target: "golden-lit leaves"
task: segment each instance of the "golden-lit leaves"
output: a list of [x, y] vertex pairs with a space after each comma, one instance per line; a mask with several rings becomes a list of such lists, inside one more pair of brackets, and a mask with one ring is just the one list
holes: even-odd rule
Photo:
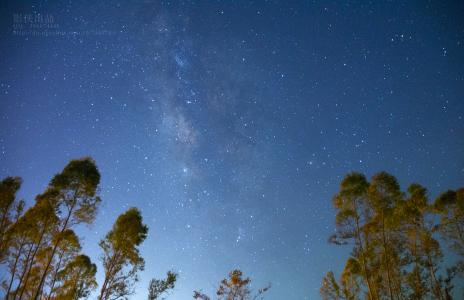
[[100, 293], [100, 300], [124, 297], [131, 294], [133, 283], [138, 280], [137, 273], [144, 268], [144, 261], [139, 252], [138, 246], [147, 238], [148, 228], [143, 222], [140, 211], [136, 208], [131, 208], [119, 216], [114, 224], [112, 229], [100, 243], [100, 247], [104, 250], [103, 261], [105, 269], [105, 280]]
[[[376, 173], [368, 183], [363, 175], [358, 173], [350, 173], [342, 180], [339, 192], [332, 198], [337, 214], [335, 219], [336, 233], [328, 239], [333, 243], [341, 245], [350, 242], [354, 245], [351, 256], [347, 262], [338, 284], [332, 275], [327, 275], [322, 284], [321, 295], [327, 299], [358, 299], [365, 298], [374, 300], [387, 298], [394, 299], [421, 299], [428, 297], [444, 300], [452, 288], [451, 279], [463, 263], [452, 267], [453, 272], [444, 279], [439, 268], [443, 256], [439, 241], [435, 238], [433, 229], [436, 228], [458, 254], [464, 255], [464, 241], [462, 233], [464, 229], [464, 189], [445, 192], [436, 200], [433, 206], [429, 204], [426, 189], [415, 182], [409, 186], [406, 193], [402, 192], [395, 177], [385, 172]], [[440, 224], [433, 226], [437, 219], [428, 215], [436, 212], [440, 217]], [[336, 285], [340, 285], [342, 292], [338, 294], [334, 292]], [[330, 284], [332, 293], [327, 292]]]

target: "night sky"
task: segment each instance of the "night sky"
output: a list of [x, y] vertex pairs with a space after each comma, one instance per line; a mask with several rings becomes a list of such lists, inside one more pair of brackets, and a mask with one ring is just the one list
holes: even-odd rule
[[[51, 177], [71, 159], [90, 155], [95, 159], [102, 175], [100, 190], [103, 201], [94, 226], [78, 228], [84, 249], [96, 262], [101, 253], [97, 243], [111, 227], [117, 216], [131, 206], [139, 207], [151, 232], [141, 249], [147, 265], [132, 299], [146, 299], [148, 281], [171, 269], [180, 273], [180, 279], [169, 299], [191, 299], [195, 288], [211, 294], [231, 269], [239, 268], [252, 279], [254, 288], [273, 283], [266, 299], [318, 299], [321, 279], [329, 269], [339, 274], [351, 248], [328, 244], [327, 237], [334, 232], [335, 213], [330, 202], [343, 176], [353, 170], [370, 176], [384, 169], [397, 177], [403, 189], [413, 181], [427, 186], [432, 198], [441, 191], [461, 187], [464, 181], [464, 5], [462, 1], [351, 2], [279, 1], [74, 1], [35, 3], [2, 3], [0, 25], [0, 176], [19, 175], [25, 180], [19, 195], [32, 205], [35, 195], [43, 191]], [[102, 280], [102, 268], [99, 262], [98, 280]]]

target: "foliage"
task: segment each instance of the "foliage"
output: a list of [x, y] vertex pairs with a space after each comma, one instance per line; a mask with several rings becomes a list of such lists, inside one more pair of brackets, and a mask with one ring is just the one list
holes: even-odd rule
[[[46, 283], [47, 276], [49, 276], [52, 269], [52, 264], [62, 241], [62, 235], [69, 227], [82, 223], [91, 224], [95, 217], [98, 206], [101, 200], [96, 194], [97, 188], [100, 181], [100, 175], [93, 159], [88, 157], [70, 161], [63, 171], [54, 176], [49, 185], [44, 195], [52, 201], [56, 208], [59, 217], [58, 236], [52, 239], [52, 246], [49, 253], [45, 256], [43, 271], [41, 273], [39, 281], [35, 288], [34, 299], [39, 299], [43, 292], [43, 288]], [[53, 285], [50, 292], [53, 292]]]
[[[82, 253], [79, 237], [75, 234], [74, 229], [78, 224], [91, 224], [95, 219], [101, 200], [98, 195], [98, 187], [100, 180], [100, 174], [93, 159], [86, 157], [81, 159], [71, 160], [60, 173], [56, 174], [49, 183], [44, 192], [36, 196], [35, 203], [23, 212], [25, 202], [15, 199], [22, 182], [19, 177], [8, 177], [0, 182], [0, 261], [2, 270], [6, 271], [1, 283], [4, 299], [24, 299], [71, 300], [87, 298], [97, 288], [96, 275], [97, 269], [88, 256]], [[138, 209], [132, 208], [118, 217], [112, 229], [100, 243], [103, 253], [102, 259], [105, 270], [105, 279], [100, 294], [100, 299], [119, 299], [131, 294], [133, 285], [137, 280], [137, 273], [144, 268], [144, 261], [139, 252], [138, 246], [146, 239], [148, 228], [142, 222], [142, 218]], [[169, 271], [166, 280], [153, 280], [151, 286], [151, 299], [155, 299], [168, 290], [173, 288], [178, 275]]]
[[440, 222], [436, 227], [442, 236], [449, 244], [456, 253], [464, 257], [464, 188], [454, 191], [450, 190], [440, 195], [436, 200], [433, 207], [440, 217]]
[[[361, 173], [350, 173], [342, 180], [339, 191], [333, 197], [336, 231], [328, 240], [337, 245], [351, 245], [352, 251], [338, 280], [330, 270], [323, 279], [320, 290], [321, 298], [329, 300], [432, 299], [447, 300], [452, 299], [456, 279], [464, 274], [464, 188], [444, 192], [431, 203], [425, 187], [415, 183], [411, 184], [406, 191], [402, 191], [395, 177], [385, 172], [380, 172], [369, 180]], [[101, 200], [98, 195], [100, 175], [94, 161], [89, 157], [70, 161], [63, 171], [54, 176], [43, 193], [37, 195], [34, 203], [24, 211], [25, 202], [17, 199], [16, 195], [23, 181], [18, 177], [8, 177], [0, 182], [0, 265], [6, 273], [1, 284], [4, 299], [86, 299], [97, 287], [96, 277], [97, 266], [82, 252], [79, 238], [73, 230], [78, 224], [91, 224], [95, 219]], [[102, 300], [125, 299], [133, 293], [134, 284], [138, 281], [138, 273], [144, 269], [144, 260], [138, 248], [147, 237], [148, 229], [143, 222], [141, 212], [136, 208], [131, 208], [118, 217], [112, 228], [99, 244], [103, 252], [102, 259], [105, 274], [98, 298]], [[269, 290], [270, 285], [253, 292], [250, 286], [251, 280], [239, 270], [232, 270], [226, 279], [221, 281], [216, 291], [217, 300], [248, 300], [261, 298]], [[177, 278], [177, 273], [168, 272], [166, 279], [151, 279], [148, 300], [156, 300], [174, 288]], [[443, 240], [460, 260], [453, 265], [443, 265], [452, 261], [444, 259]], [[194, 290], [194, 299], [211, 300], [210, 296]]]
[[340, 288], [336, 280], [332, 271], [328, 271], [322, 281], [321, 287], [320, 289], [320, 293], [323, 300], [337, 300], [341, 299], [341, 295]]
[[149, 293], [148, 298], [149, 300], [153, 300], [160, 299], [159, 297], [164, 293], [174, 288], [176, 280], [178, 275], [172, 271], [168, 271], [166, 279], [151, 279], [150, 283], [149, 284]]
[[[64, 280], [63, 270], [69, 270], [76, 262], [81, 250], [79, 239], [72, 228], [81, 223], [91, 224], [95, 218], [100, 199], [97, 194], [100, 175], [94, 161], [89, 157], [70, 161], [61, 172], [54, 176], [44, 192], [36, 196], [35, 203], [23, 213], [24, 202], [16, 200], [15, 195], [21, 184], [21, 180], [17, 177], [8, 177], [0, 183], [1, 243], [1, 250], [2, 258], [1, 263], [5, 264], [8, 272], [6, 279], [2, 282], [5, 298], [26, 299], [46, 299], [63, 298], [63, 285], [69, 283]], [[72, 295], [73, 299], [84, 297], [86, 293], [79, 293]], [[93, 276], [90, 281], [94, 280], [95, 272], [89, 272]]]
[[[446, 192], [439, 196], [432, 205], [428, 199], [427, 190], [419, 184], [410, 184], [406, 193], [402, 192], [395, 177], [385, 172], [380, 172], [372, 177], [370, 183], [361, 173], [349, 173], [341, 182], [339, 192], [334, 196], [333, 204], [337, 212], [335, 220], [336, 233], [328, 240], [337, 245], [352, 245], [352, 255], [348, 260], [338, 282], [332, 272], [328, 272], [322, 281], [320, 292], [322, 299], [431, 299], [452, 299], [453, 280], [462, 269], [463, 262], [445, 269], [443, 265], [443, 252], [439, 241], [436, 237], [435, 231], [439, 232], [442, 237], [458, 255], [463, 256], [464, 204], [464, 189]], [[434, 214], [438, 214], [440, 221], [437, 225]]]
[[139, 210], [135, 208], [131, 208], [118, 217], [112, 229], [100, 243], [103, 252], [103, 256], [102, 260], [105, 271], [105, 278], [100, 293], [99, 300], [123, 298], [133, 293], [132, 286], [138, 280], [137, 273], [144, 269], [144, 260], [140, 255], [138, 247], [145, 239], [149, 228], [142, 222], [142, 217]]
[[21, 214], [24, 207], [24, 201], [16, 201], [16, 194], [20, 187], [22, 183], [21, 178], [17, 177], [7, 177], [0, 182], [0, 263], [4, 260], [7, 253], [7, 246], [9, 237], [6, 233], [9, 226], [17, 220]]
[[65, 268], [58, 272], [58, 281], [61, 283], [59, 287], [56, 291], [56, 295], [53, 299], [74, 299], [87, 298], [92, 290], [96, 289], [97, 285], [95, 278], [97, 270], [96, 265], [92, 263], [89, 257], [81, 254], [75, 257], [71, 262], [67, 264]]
[[[216, 293], [218, 300], [245, 300], [262, 298], [262, 295], [270, 289], [270, 284], [263, 288], [259, 289], [255, 295], [252, 295], [252, 291], [251, 291], [249, 286], [251, 282], [251, 278], [242, 278], [243, 272], [237, 269], [229, 272], [229, 278], [221, 281]], [[193, 299], [210, 300], [210, 297], [203, 293], [198, 291], [194, 291]]]

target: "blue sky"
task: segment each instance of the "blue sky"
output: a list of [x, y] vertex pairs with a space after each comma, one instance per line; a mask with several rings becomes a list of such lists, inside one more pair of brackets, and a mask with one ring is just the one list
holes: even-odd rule
[[171, 269], [180, 272], [179, 283], [169, 299], [190, 299], [194, 288], [212, 293], [217, 284], [232, 268], [240, 268], [253, 279], [254, 288], [273, 283], [267, 299], [318, 299], [321, 277], [329, 270], [339, 272], [350, 250], [326, 243], [334, 228], [334, 212], [330, 203], [344, 174], [357, 170], [369, 176], [384, 170], [396, 175], [404, 189], [413, 181], [427, 186], [432, 198], [444, 190], [461, 186], [464, 178], [464, 55], [463, 3], [415, 1], [399, 2], [255, 1], [152, 1], [116, 2], [70, 1], [57, 3], [3, 3], [1, 23], [0, 90], [0, 176], [17, 175], [25, 180], [20, 194], [30, 203], [70, 159], [90, 155], [96, 160], [102, 175], [100, 190], [103, 201], [95, 225], [78, 229], [86, 252], [98, 262], [98, 243], [121, 212], [134, 205], [140, 208], [150, 231], [141, 251], [147, 262], [133, 299], [145, 299], [148, 281]]

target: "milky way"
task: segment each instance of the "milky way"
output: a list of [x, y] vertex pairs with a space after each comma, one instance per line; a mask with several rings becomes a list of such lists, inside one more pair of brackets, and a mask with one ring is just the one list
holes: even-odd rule
[[[358, 3], [263, 1], [248, 3], [241, 1], [136, 1], [128, 2], [106, 1], [68, 1], [61, 4], [2, 3], [0, 74], [0, 176], [17, 175], [25, 180], [20, 194], [30, 205], [54, 175], [71, 159], [89, 155], [95, 159], [102, 175], [100, 191], [103, 201], [95, 225], [78, 229], [86, 252], [97, 262], [100, 254], [98, 244], [117, 216], [130, 206], [139, 206], [151, 233], [141, 249], [147, 263], [133, 299], [145, 299], [148, 281], [172, 269], [180, 273], [180, 279], [170, 299], [190, 299], [195, 288], [211, 293], [219, 281], [233, 268], [241, 268], [257, 287], [273, 283], [267, 299], [317, 299], [322, 275], [329, 270], [340, 271], [350, 249], [331, 245], [326, 241], [334, 229], [334, 212], [330, 202], [344, 174], [355, 170], [371, 175], [383, 169], [397, 176], [403, 188], [413, 181], [427, 186], [432, 196], [443, 190], [460, 186], [464, 178], [464, 28], [462, 3], [413, 3], [395, 2], [363, 4]], [[98, 280], [103, 276], [99, 263]]]

